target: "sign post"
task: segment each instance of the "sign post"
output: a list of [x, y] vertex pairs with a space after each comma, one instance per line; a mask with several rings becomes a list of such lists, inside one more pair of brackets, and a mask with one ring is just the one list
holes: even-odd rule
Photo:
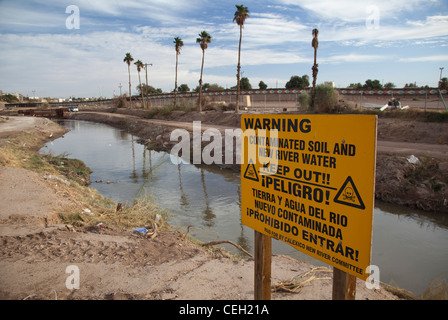
[[[256, 251], [260, 250], [263, 261], [255, 260], [256, 270], [256, 289], [264, 280], [270, 279], [270, 252], [270, 245], [265, 247], [257, 242], [266, 243], [258, 233], [266, 237], [278, 239], [311, 256], [333, 266], [334, 270], [335, 288], [334, 297], [341, 297], [340, 290], [345, 298], [355, 297], [355, 277], [366, 280], [368, 276], [365, 269], [370, 265], [374, 199], [377, 117], [373, 115], [243, 115], [241, 119], [242, 133], [241, 163], [242, 223], [256, 231]], [[266, 272], [269, 268], [269, 278]]]
[[333, 272], [333, 276], [332, 299], [335, 300], [355, 300], [356, 290], [356, 277], [352, 275], [338, 269], [338, 268], [334, 267]]
[[270, 300], [271, 298], [271, 238], [257, 231], [254, 231], [255, 241], [254, 260], [255, 258], [254, 283], [254, 300]]

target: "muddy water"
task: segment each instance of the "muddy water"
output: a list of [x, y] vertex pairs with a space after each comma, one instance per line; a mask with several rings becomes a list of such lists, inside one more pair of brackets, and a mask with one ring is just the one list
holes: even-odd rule
[[[149, 150], [137, 142], [137, 138], [123, 131], [105, 125], [90, 122], [66, 120], [59, 122], [70, 130], [64, 137], [49, 143], [43, 148], [42, 152], [50, 151], [54, 154], [69, 153], [72, 158], [82, 159], [93, 171], [91, 175], [92, 186], [105, 196], [120, 202], [130, 202], [141, 194], [151, 195], [158, 205], [171, 211], [170, 224], [178, 226], [185, 231], [187, 226], [191, 226], [190, 234], [202, 241], [230, 240], [253, 252], [253, 230], [242, 225], [240, 217], [240, 178], [239, 174], [210, 166], [196, 166], [184, 163], [166, 153]], [[372, 263], [380, 267], [380, 280], [409, 290], [418, 295], [423, 293], [432, 280], [448, 281], [448, 216], [443, 216], [377, 202], [374, 215]], [[325, 264], [296, 250], [282, 242], [273, 239], [273, 254], [285, 254], [318, 265]], [[233, 246], [226, 245], [226, 249], [237, 252]]]

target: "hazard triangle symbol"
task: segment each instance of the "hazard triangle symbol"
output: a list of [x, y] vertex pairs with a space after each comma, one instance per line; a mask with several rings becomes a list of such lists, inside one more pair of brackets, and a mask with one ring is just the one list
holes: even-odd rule
[[348, 176], [341, 188], [340, 188], [333, 201], [340, 204], [349, 206], [364, 210], [365, 206], [354, 183], [352, 177]]
[[257, 171], [253, 163], [252, 158], [251, 160], [250, 158], [249, 163], [245, 171], [244, 176], [247, 180], [248, 179], [259, 182], [259, 178], [257, 172]]

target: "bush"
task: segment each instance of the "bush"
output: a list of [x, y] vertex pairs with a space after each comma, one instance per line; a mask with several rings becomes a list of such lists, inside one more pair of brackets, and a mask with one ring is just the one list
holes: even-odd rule
[[299, 95], [297, 100], [302, 108], [308, 108], [310, 106], [310, 102], [311, 98], [309, 94], [310, 93], [305, 92], [301, 92]]
[[4, 101], [8, 103], [10, 103], [19, 102], [18, 98], [15, 96], [11, 94], [2, 94], [4, 95], [0, 95], [0, 101]]
[[317, 106], [316, 111], [322, 113], [330, 113], [336, 111], [338, 99], [338, 95], [335, 89], [330, 85], [325, 84], [321, 84], [316, 87], [316, 91], [315, 104]]
[[126, 108], [127, 106], [127, 99], [124, 97], [119, 97], [117, 102], [116, 105], [117, 108]]
[[145, 118], [149, 119], [153, 119], [154, 118], [160, 113], [161, 109], [160, 107], [153, 107], [149, 109], [146, 113]]
[[42, 109], [46, 109], [50, 108], [50, 106], [48, 102], [46, 101], [42, 103], [39, 108]]
[[426, 112], [425, 115], [426, 121], [429, 122], [448, 122], [448, 112]]

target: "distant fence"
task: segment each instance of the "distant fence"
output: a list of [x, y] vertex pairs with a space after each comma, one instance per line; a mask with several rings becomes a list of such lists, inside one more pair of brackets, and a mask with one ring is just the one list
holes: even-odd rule
[[[255, 90], [242, 90], [240, 94], [241, 104], [243, 107], [249, 103], [251, 107], [265, 108], [291, 107], [296, 104], [298, 95], [303, 92], [310, 92], [311, 88], [303, 89], [277, 89]], [[433, 96], [446, 95], [448, 90], [439, 90], [436, 88], [429, 88], [427, 89], [392, 89], [368, 90], [336, 89], [340, 96], [345, 96], [383, 97], [390, 96], [398, 97], [413, 96]], [[208, 97], [209, 101], [216, 102], [222, 102], [227, 104], [236, 103], [237, 90], [224, 90], [222, 91], [210, 92], [206, 91], [202, 93], [204, 97]], [[114, 99], [102, 99], [104, 100], [86, 101], [54, 102], [49, 103], [49, 107], [67, 107], [80, 106], [108, 105], [114, 103]], [[164, 93], [160, 94], [154, 94], [143, 98], [148, 101], [150, 106], [160, 106], [172, 104], [175, 97], [175, 93]], [[177, 97], [180, 101], [193, 99], [198, 97], [200, 93], [194, 92], [178, 92]], [[30, 108], [42, 106], [43, 103], [13, 103], [4, 105], [6, 108], [19, 107], [25, 107]], [[137, 96], [133, 96], [131, 101], [141, 101], [141, 97]], [[245, 101], [243, 96], [250, 96], [250, 99]]]
[[[432, 102], [440, 100], [438, 88], [429, 88], [427, 89], [404, 89], [382, 90], [366, 90], [336, 89], [342, 99], [350, 100], [362, 106], [373, 107], [378, 108], [386, 103], [392, 97], [399, 99], [404, 103], [411, 105], [413, 107], [419, 107], [426, 108], [428, 103], [428, 108], [439, 108]], [[242, 90], [240, 97], [240, 106], [258, 109], [281, 109], [289, 111], [293, 111], [297, 109], [298, 96], [304, 92], [310, 92], [311, 88], [303, 89], [278, 89], [256, 90]], [[219, 103], [232, 104], [236, 103], [236, 90], [225, 90], [216, 92], [203, 92], [203, 96], [210, 102]], [[167, 93], [148, 96], [148, 103], [150, 107], [168, 105], [174, 103], [175, 93]], [[191, 102], [200, 95], [196, 92], [189, 92], [185, 93], [178, 93], [177, 97], [179, 102], [187, 101]], [[441, 95], [446, 95], [448, 90], [441, 90]], [[374, 103], [368, 103], [369, 100]]]
[[[342, 89], [338, 89], [338, 93], [344, 95], [357, 94], [380, 95], [424, 95], [428, 94], [433, 95], [439, 95], [439, 89], [435, 88], [429, 88], [427, 89], [406, 89], [384, 90], [362, 90]], [[441, 94], [447, 94], [447, 90], [443, 89], [445, 90], [441, 90]]]
[[[429, 88], [427, 89], [414, 89], [374, 90], [363, 90], [341, 89], [336, 89], [340, 95], [355, 95], [359, 94], [378, 95], [423, 95], [427, 94], [434, 95], [440, 94], [437, 88]], [[303, 92], [310, 92], [312, 88], [307, 88], [303, 89], [277, 89], [255, 90], [242, 90], [240, 95], [258, 95], [299, 94]], [[221, 96], [236, 96], [236, 90], [222, 90], [224, 91], [211, 92], [203, 91], [203, 96], [217, 97]], [[160, 99], [175, 98], [175, 93], [164, 93], [162, 94], [157, 94], [148, 96], [148, 99]], [[177, 94], [177, 98], [183, 98], [198, 97], [200, 93], [194, 92], [182, 92]], [[447, 94], [447, 90], [441, 90], [441, 94]]]

